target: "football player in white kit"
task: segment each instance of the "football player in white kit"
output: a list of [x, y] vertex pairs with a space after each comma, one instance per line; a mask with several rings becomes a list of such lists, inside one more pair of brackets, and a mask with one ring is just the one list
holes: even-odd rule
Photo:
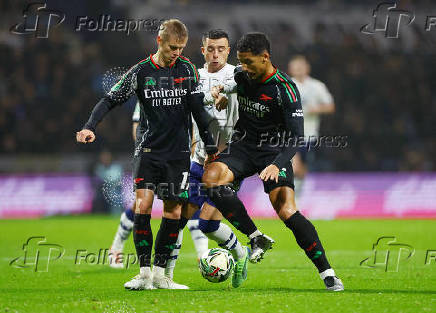
[[[310, 145], [310, 139], [318, 138], [320, 125], [321, 115], [326, 114], [332, 114], [335, 110], [335, 106], [333, 98], [324, 83], [310, 76], [310, 65], [307, 59], [302, 55], [296, 55], [291, 58], [288, 64], [288, 71], [292, 79], [295, 83], [300, 93], [302, 106], [304, 115], [304, 132], [307, 143], [306, 144]], [[313, 154], [307, 154], [307, 148], [303, 148], [292, 158], [295, 180], [294, 179], [295, 189], [295, 194], [298, 197], [301, 190], [303, 181], [308, 169], [313, 161]]]
[[[205, 108], [212, 118], [209, 128], [212, 136], [218, 144], [218, 151], [224, 150], [233, 132], [233, 128], [238, 118], [238, 105], [235, 93], [220, 94], [216, 100], [211, 94], [212, 86], [234, 84], [234, 66], [227, 63], [230, 50], [228, 34], [222, 30], [211, 30], [204, 35], [201, 48], [205, 61], [204, 67], [199, 69], [200, 81], [205, 96], [204, 98]], [[227, 249], [231, 252], [237, 262], [232, 279], [232, 285], [236, 288], [240, 286], [247, 277], [247, 263], [249, 255], [248, 248], [242, 246], [229, 226], [220, 222], [224, 218], [207, 196], [201, 192], [201, 182], [206, 155], [204, 145], [199, 136], [197, 127], [194, 122], [193, 141], [194, 145], [189, 178], [189, 185], [188, 212], [196, 211], [200, 218], [189, 220], [188, 225], [199, 256], [208, 250], [207, 243], [197, 239], [198, 235], [195, 231], [197, 228], [209, 238], [217, 242], [220, 247]]]

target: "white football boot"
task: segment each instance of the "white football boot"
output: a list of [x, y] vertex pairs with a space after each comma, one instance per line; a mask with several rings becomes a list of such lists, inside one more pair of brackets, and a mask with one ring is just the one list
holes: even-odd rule
[[189, 289], [189, 287], [185, 285], [179, 284], [175, 282], [169, 277], [165, 275], [165, 269], [154, 265], [153, 270], [153, 277], [152, 284], [154, 288], [161, 289]]
[[150, 268], [140, 268], [140, 273], [124, 284], [124, 288], [131, 290], [148, 290], [155, 289], [153, 286], [153, 277]]
[[342, 282], [335, 274], [334, 270], [332, 269], [328, 269], [319, 274], [322, 280], [323, 280], [327, 290], [334, 291], [342, 291], [344, 290], [344, 286]]

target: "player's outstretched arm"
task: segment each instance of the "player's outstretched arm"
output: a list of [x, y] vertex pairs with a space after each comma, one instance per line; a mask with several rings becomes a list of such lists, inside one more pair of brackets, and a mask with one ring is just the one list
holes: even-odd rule
[[136, 65], [123, 75], [123, 76], [99, 102], [95, 106], [88, 120], [81, 131], [77, 132], [76, 136], [76, 140], [81, 143], [91, 142], [95, 141], [95, 130], [98, 124], [102, 121], [106, 114], [116, 106], [126, 102], [132, 95], [136, 86], [136, 75], [137, 65]]

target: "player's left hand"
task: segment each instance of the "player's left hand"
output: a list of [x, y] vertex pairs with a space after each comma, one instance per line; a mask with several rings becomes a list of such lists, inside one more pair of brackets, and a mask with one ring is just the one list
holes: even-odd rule
[[218, 111], [220, 111], [227, 108], [228, 102], [228, 98], [224, 95], [219, 93], [218, 98], [215, 99], [215, 106]]
[[272, 164], [268, 166], [260, 173], [259, 177], [264, 181], [273, 180], [277, 183], [278, 181], [279, 168], [276, 165]]

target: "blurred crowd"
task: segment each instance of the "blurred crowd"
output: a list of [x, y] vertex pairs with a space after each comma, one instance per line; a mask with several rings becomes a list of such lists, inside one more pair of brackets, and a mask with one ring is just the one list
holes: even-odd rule
[[[370, 171], [387, 170], [414, 171], [435, 170], [436, 140], [436, 95], [433, 87], [436, 80], [436, 59], [434, 53], [415, 47], [412, 52], [403, 52], [399, 49], [381, 50], [374, 46], [364, 45], [358, 40], [359, 32], [345, 32], [333, 42], [328, 35], [329, 27], [320, 23], [315, 29], [311, 44], [299, 44], [289, 25], [283, 25], [280, 32], [268, 33], [273, 46], [273, 62], [285, 71], [290, 56], [297, 54], [305, 54], [312, 65], [312, 76], [324, 82], [334, 97], [337, 109], [334, 115], [322, 117], [321, 134], [347, 136], [347, 147], [339, 149], [321, 147], [317, 152], [315, 171]], [[94, 105], [103, 94], [102, 82], [104, 73], [115, 66], [130, 66], [155, 51], [154, 33], [139, 34], [150, 38], [144, 43], [137, 34], [128, 37], [121, 33], [77, 33], [66, 27], [60, 27], [51, 31], [49, 39], [38, 39], [31, 36], [12, 35], [7, 32], [0, 33], [0, 154], [57, 154], [83, 152], [96, 152], [104, 147], [116, 152], [130, 152], [134, 149], [131, 137], [131, 114], [135, 103], [135, 99], [110, 114], [97, 130], [98, 141], [95, 145], [81, 146], [75, 143], [75, 133], [83, 125]], [[203, 62], [199, 49], [200, 40], [195, 32], [191, 32], [191, 39], [185, 52], [200, 68]], [[9, 11], [15, 20], [20, 18], [21, 9], [6, 1], [1, 1], [1, 14], [7, 16]], [[231, 29], [233, 46], [240, 33], [237, 24], [233, 24]], [[109, 9], [123, 15], [122, 7], [113, 6]], [[197, 30], [208, 26], [207, 21], [202, 25], [198, 25]], [[229, 61], [236, 63], [234, 51]]]

